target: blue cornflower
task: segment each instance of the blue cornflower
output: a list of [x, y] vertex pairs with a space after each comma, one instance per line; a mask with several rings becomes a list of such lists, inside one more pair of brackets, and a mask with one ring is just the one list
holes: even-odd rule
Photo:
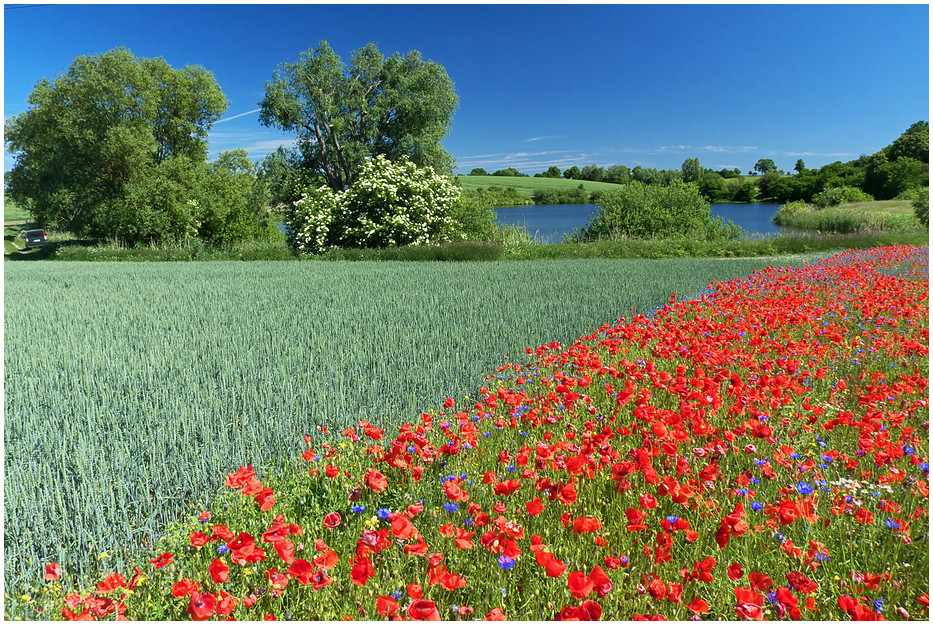
[[458, 505], [454, 502], [448, 502], [444, 504], [444, 509], [450, 512], [454, 512], [458, 510]]
[[797, 491], [803, 495], [807, 495], [811, 494], [814, 490], [813, 486], [804, 482], [800, 482], [797, 486]]
[[487, 431], [485, 431], [481, 434], [485, 437], [488, 437], [492, 435]]
[[411, 445], [410, 444], [407, 448], [407, 452], [411, 453], [415, 453], [417, 451], [415, 446]]
[[879, 613], [883, 612], [884, 608], [883, 600], [881, 599], [877, 599], [873, 601], [874, 610], [878, 613]]
[[742, 496], [747, 495], [748, 491], [744, 488], [737, 490], [737, 494]]
[[817, 437], [816, 440], [817, 444], [821, 447], [825, 447], [826, 445], [826, 443], [819, 437]]
[[472, 526], [474, 522], [472, 518], [468, 518], [464, 520], [465, 525], [467, 525]]
[[679, 519], [679, 517], [675, 516], [676, 515], [666, 516], [666, 520], [672, 525], [676, 524]]
[[401, 599], [404, 595], [403, 591], [400, 589], [395, 589], [391, 594], [393, 598], [397, 599]]
[[896, 529], [894, 530], [900, 529], [900, 524], [895, 521], [891, 519], [887, 519], [885, 522], [886, 527], [890, 529]]
[[914, 450], [910, 447], [905, 445], [903, 449], [904, 454], [908, 455], [912, 455], [914, 454]]
[[498, 563], [499, 567], [506, 571], [511, 569], [515, 566], [516, 562], [513, 558], [503, 555], [498, 557]]
[[366, 508], [364, 505], [354, 505], [351, 510], [355, 513], [361, 513], [365, 512]]
[[513, 465], [509, 465], [506, 467], [508, 471], [513, 471], [517, 468]]
[[751, 479], [750, 477], [750, 482], [754, 484], [759, 484], [760, 482], [761, 481], [757, 478], [752, 477]]
[[920, 469], [924, 472], [929, 472], [929, 464], [927, 463], [920, 463], [919, 465]]
[[220, 544], [217, 549], [218, 554], [222, 555], [228, 552], [229, 548], [224, 544]]
[[827, 455], [823, 454], [825, 455], [822, 455], [822, 460], [827, 463], [831, 463], [834, 461], [833, 460], [832, 456]]
[[388, 520], [391, 515], [391, 511], [387, 508], [381, 508], [377, 510], [377, 517], [382, 520]]
[[752, 510], [757, 511], [761, 511], [764, 507], [763, 503], [758, 502], [751, 502], [750, 506]]

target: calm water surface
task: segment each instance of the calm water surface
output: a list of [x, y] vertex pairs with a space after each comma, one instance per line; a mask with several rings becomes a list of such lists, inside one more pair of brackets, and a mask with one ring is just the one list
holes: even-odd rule
[[[531, 205], [515, 207], [494, 208], [497, 215], [496, 222], [501, 225], [514, 225], [523, 226], [540, 240], [551, 243], [560, 242], [565, 234], [569, 234], [575, 229], [585, 227], [598, 211], [597, 206], [593, 204], [583, 205]], [[732, 221], [751, 234], [755, 234], [771, 236], [792, 230], [773, 224], [770, 220], [779, 208], [779, 204], [753, 203], [755, 204], [711, 204], [711, 214]]]

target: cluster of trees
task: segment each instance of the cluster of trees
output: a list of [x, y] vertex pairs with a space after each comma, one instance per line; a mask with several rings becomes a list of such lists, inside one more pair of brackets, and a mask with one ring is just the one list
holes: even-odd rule
[[211, 162], [207, 158], [207, 132], [227, 107], [227, 101], [210, 73], [197, 65], [175, 70], [161, 59], [138, 59], [122, 47], [99, 56], [77, 58], [66, 73], [53, 80], [40, 80], [28, 100], [33, 107], [5, 123], [5, 143], [17, 160], [5, 181], [10, 198], [25, 207], [42, 226], [100, 239], [113, 238], [130, 242], [145, 242], [173, 238], [199, 237], [214, 242], [260, 237], [270, 232], [261, 191], [253, 184], [256, 170], [244, 151], [224, 152]]
[[207, 134], [229, 104], [210, 72], [196, 65], [173, 70], [163, 59], [136, 58], [124, 47], [97, 56], [81, 56], [55, 80], [41, 80], [29, 97], [30, 109], [5, 122], [5, 142], [16, 163], [6, 179], [6, 192], [46, 227], [100, 240], [113, 238], [132, 244], [196, 238], [217, 243], [272, 235], [268, 209], [290, 207], [309, 190], [325, 185], [336, 192], [355, 185], [365, 164], [379, 154], [391, 160], [407, 158], [418, 168], [432, 168], [441, 174], [451, 174], [453, 159], [439, 144], [448, 132], [458, 99], [444, 67], [421, 58], [418, 52], [384, 58], [373, 43], [355, 52], [347, 66], [323, 40], [316, 49], [304, 51], [296, 62], [280, 64], [265, 87], [260, 122], [296, 134], [296, 147], [278, 149], [257, 167], [243, 150], [224, 153], [208, 161]]
[[[637, 166], [631, 169], [623, 165], [614, 165], [607, 168], [593, 164], [581, 168], [573, 166], [562, 171], [555, 165], [533, 177], [552, 178], [625, 184], [629, 182], [666, 186], [676, 182], [694, 183], [709, 202], [739, 202], [770, 201], [783, 203], [798, 200], [812, 202], [815, 196], [829, 189], [849, 189], [848, 196], [863, 199], [888, 199], [921, 195], [929, 185], [929, 123], [921, 120], [911, 126], [891, 144], [875, 154], [844, 163], [839, 161], [828, 164], [818, 169], [808, 169], [801, 158], [796, 161], [793, 176], [782, 170], [769, 158], [759, 159], [747, 174], [755, 179], [743, 179], [739, 168], [715, 170], [704, 168], [697, 158], [686, 158], [680, 169], [661, 170]], [[510, 168], [492, 175], [525, 175]], [[489, 175], [480, 168], [475, 168], [470, 175]], [[855, 196], [853, 191], [860, 191], [862, 195]]]

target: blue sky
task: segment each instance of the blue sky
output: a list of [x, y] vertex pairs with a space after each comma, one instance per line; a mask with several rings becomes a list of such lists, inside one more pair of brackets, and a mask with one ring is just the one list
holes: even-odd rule
[[[77, 55], [95, 55], [123, 45], [138, 56], [163, 58], [175, 68], [194, 63], [211, 70], [231, 105], [210, 134], [210, 153], [243, 147], [257, 160], [293, 137], [258, 123], [258, 104], [276, 66], [325, 39], [346, 62], [354, 50], [374, 41], [385, 55], [414, 50], [446, 67], [461, 101], [444, 145], [458, 161], [458, 171], [514, 167], [530, 175], [554, 165], [564, 168], [589, 164], [679, 168], [685, 158], [698, 157], [703, 167], [751, 169], [759, 158], [772, 158], [781, 169], [791, 170], [799, 157], [811, 168], [876, 152], [918, 120], [929, 120], [929, 7], [925, 5], [214, 5], [52, 5], [4, 9], [4, 117], [23, 112], [35, 82], [62, 74]], [[4, 170], [9, 170], [14, 160], [5, 153]]]

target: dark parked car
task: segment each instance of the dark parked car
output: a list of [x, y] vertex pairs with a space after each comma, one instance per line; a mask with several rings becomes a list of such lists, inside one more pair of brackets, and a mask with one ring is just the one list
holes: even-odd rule
[[26, 249], [36, 248], [44, 246], [47, 242], [47, 236], [45, 231], [41, 229], [34, 229], [30, 230], [24, 230], [20, 232], [20, 237], [24, 239]]

